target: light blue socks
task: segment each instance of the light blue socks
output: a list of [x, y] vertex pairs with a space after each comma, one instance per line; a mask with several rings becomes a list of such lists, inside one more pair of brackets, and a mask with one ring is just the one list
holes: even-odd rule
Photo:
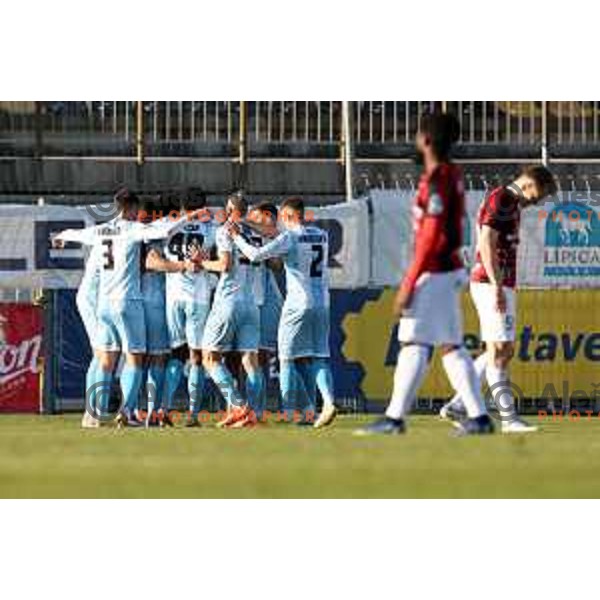
[[95, 406], [96, 414], [101, 418], [108, 418], [109, 414], [113, 375], [113, 371], [104, 371], [98, 363], [94, 371], [94, 380], [90, 387], [91, 393], [89, 401], [91, 406]]
[[282, 407], [289, 422], [294, 418], [294, 412], [309, 404], [307, 390], [303, 378], [300, 373], [294, 360], [282, 360], [280, 368], [280, 385], [282, 400]]
[[166, 403], [165, 410], [169, 411], [173, 409], [175, 395], [181, 382], [183, 376], [184, 364], [179, 360], [174, 358], [169, 360], [166, 367], [166, 388], [165, 392], [166, 396]]
[[194, 417], [198, 415], [202, 401], [205, 378], [205, 373], [204, 368], [200, 365], [191, 364], [188, 377], [189, 410]]
[[301, 361], [297, 363], [297, 369], [303, 381], [306, 391], [306, 404], [297, 408], [304, 410], [303, 411], [306, 418], [310, 420], [314, 419], [316, 408], [317, 387], [313, 365], [313, 360], [309, 361]]
[[323, 400], [324, 405], [335, 405], [335, 394], [333, 378], [329, 360], [321, 358], [313, 359], [312, 367], [314, 380]]
[[232, 375], [228, 368], [223, 363], [219, 363], [209, 370], [209, 375], [219, 390], [226, 401], [229, 408], [234, 407], [242, 407], [245, 403], [236, 386]]
[[246, 391], [248, 402], [250, 407], [255, 413], [257, 418], [260, 419], [265, 408], [266, 401], [265, 378], [262, 369], [259, 367], [258, 369], [250, 371], [246, 376]]
[[165, 379], [165, 366], [159, 363], [151, 363], [147, 369], [146, 387], [147, 395], [147, 411], [149, 416], [151, 417], [155, 410], [161, 409], [163, 390]]
[[120, 378], [120, 382], [123, 399], [123, 404], [126, 411], [131, 415], [138, 407], [138, 406], [144, 371], [142, 367], [125, 364], [122, 370]]
[[94, 385], [96, 382], [97, 373], [96, 372], [99, 366], [99, 362], [97, 357], [93, 355], [86, 374], [85, 385], [85, 390], [86, 410], [93, 416], [98, 416], [99, 408], [96, 406], [94, 390]]

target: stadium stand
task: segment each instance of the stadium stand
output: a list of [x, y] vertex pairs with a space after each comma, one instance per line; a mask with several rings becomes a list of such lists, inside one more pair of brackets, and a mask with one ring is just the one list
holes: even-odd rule
[[[0, 199], [34, 200], [41, 195], [50, 202], [59, 195], [63, 201], [85, 202], [111, 193], [117, 180], [147, 193], [200, 182], [217, 197], [234, 187], [244, 187], [249, 193], [276, 195], [296, 193], [335, 201], [345, 194], [342, 101], [41, 101], [37, 102], [0, 102]], [[463, 162], [468, 182], [478, 188], [513, 174], [520, 164], [548, 158], [564, 187], [600, 188], [599, 101], [355, 101], [349, 103], [352, 156], [352, 184], [358, 193], [364, 186], [393, 187], [409, 185], [416, 173], [411, 161], [413, 140], [421, 115], [443, 109], [458, 115], [463, 130], [456, 158]]]

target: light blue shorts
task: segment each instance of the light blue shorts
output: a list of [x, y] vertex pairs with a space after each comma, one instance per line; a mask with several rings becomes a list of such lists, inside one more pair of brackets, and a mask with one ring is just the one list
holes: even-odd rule
[[165, 306], [163, 303], [151, 302], [144, 302], [145, 311], [147, 344], [147, 353], [153, 355], [166, 354], [170, 352], [169, 333], [167, 325]]
[[76, 301], [77, 307], [92, 349], [95, 349], [97, 345], [97, 328], [98, 324], [97, 311], [98, 310], [96, 305], [89, 302], [84, 298], [77, 296]]
[[190, 349], [195, 350], [201, 350], [203, 337], [207, 320], [210, 309], [209, 305], [191, 301], [178, 300], [168, 303], [166, 311], [166, 316], [168, 331], [168, 335], [171, 348], [178, 348], [187, 344]]
[[204, 350], [220, 352], [257, 352], [260, 334], [260, 320], [258, 308], [254, 305], [249, 305], [231, 302], [214, 305], [207, 320], [204, 335], [202, 346]]
[[278, 334], [278, 342], [279, 358], [283, 360], [307, 357], [326, 358], [330, 356], [329, 340], [330, 320], [328, 307], [319, 307], [299, 309], [286, 307], [284, 303]]
[[282, 302], [276, 302], [266, 301], [260, 308], [259, 312], [260, 320], [260, 331], [259, 348], [266, 351], [275, 352], [277, 348], [278, 331], [282, 308]]
[[121, 301], [101, 300], [98, 309], [98, 322], [96, 332], [96, 349], [108, 351], [120, 351], [133, 354], [146, 352], [146, 328], [144, 304], [142, 300], [127, 300]]

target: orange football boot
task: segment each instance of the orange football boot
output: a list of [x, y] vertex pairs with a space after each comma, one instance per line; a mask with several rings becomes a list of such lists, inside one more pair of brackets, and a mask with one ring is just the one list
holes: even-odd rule
[[247, 405], [240, 407], [235, 407], [231, 408], [223, 419], [216, 424], [216, 428], [229, 428], [235, 423], [241, 420], [245, 419], [250, 411], [249, 407]]

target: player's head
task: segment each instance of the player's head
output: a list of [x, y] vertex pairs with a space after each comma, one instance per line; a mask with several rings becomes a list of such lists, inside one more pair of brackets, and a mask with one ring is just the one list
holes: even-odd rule
[[431, 158], [443, 162], [449, 159], [453, 145], [459, 140], [460, 134], [460, 126], [458, 120], [453, 115], [436, 113], [438, 114], [428, 114], [422, 117], [416, 139], [416, 145], [417, 161], [422, 164], [426, 159]]
[[136, 220], [138, 211], [140, 207], [140, 201], [138, 196], [127, 188], [120, 188], [116, 193], [114, 197], [114, 201], [119, 210], [121, 217], [127, 220]]
[[186, 188], [180, 192], [181, 200], [181, 207], [186, 210], [192, 210], [190, 211], [199, 210], [205, 208], [207, 204], [207, 200], [205, 192], [199, 187], [189, 187], [191, 188]]
[[553, 175], [546, 167], [539, 165], [525, 167], [517, 179], [510, 187], [516, 188], [522, 205], [531, 205], [536, 204], [557, 193], [557, 185]]
[[242, 219], [246, 216], [248, 209], [248, 204], [242, 192], [236, 192], [229, 195], [227, 199], [225, 211], [228, 219], [238, 221]]
[[265, 230], [266, 234], [277, 232], [278, 210], [276, 205], [269, 201], [263, 201], [249, 208], [248, 217], [249, 221]]
[[163, 214], [167, 215], [173, 211], [179, 211], [181, 208], [181, 203], [179, 197], [175, 192], [169, 191], [163, 191], [158, 195], [157, 200], [158, 205], [160, 210]]
[[282, 223], [286, 228], [290, 228], [304, 221], [305, 209], [304, 201], [300, 198], [296, 197], [292, 197], [285, 200], [282, 205], [280, 210]]
[[153, 220], [153, 216], [155, 212], [159, 210], [159, 203], [155, 198], [148, 196], [142, 196], [140, 200], [138, 215], [138, 220], [144, 223], [149, 223]]

